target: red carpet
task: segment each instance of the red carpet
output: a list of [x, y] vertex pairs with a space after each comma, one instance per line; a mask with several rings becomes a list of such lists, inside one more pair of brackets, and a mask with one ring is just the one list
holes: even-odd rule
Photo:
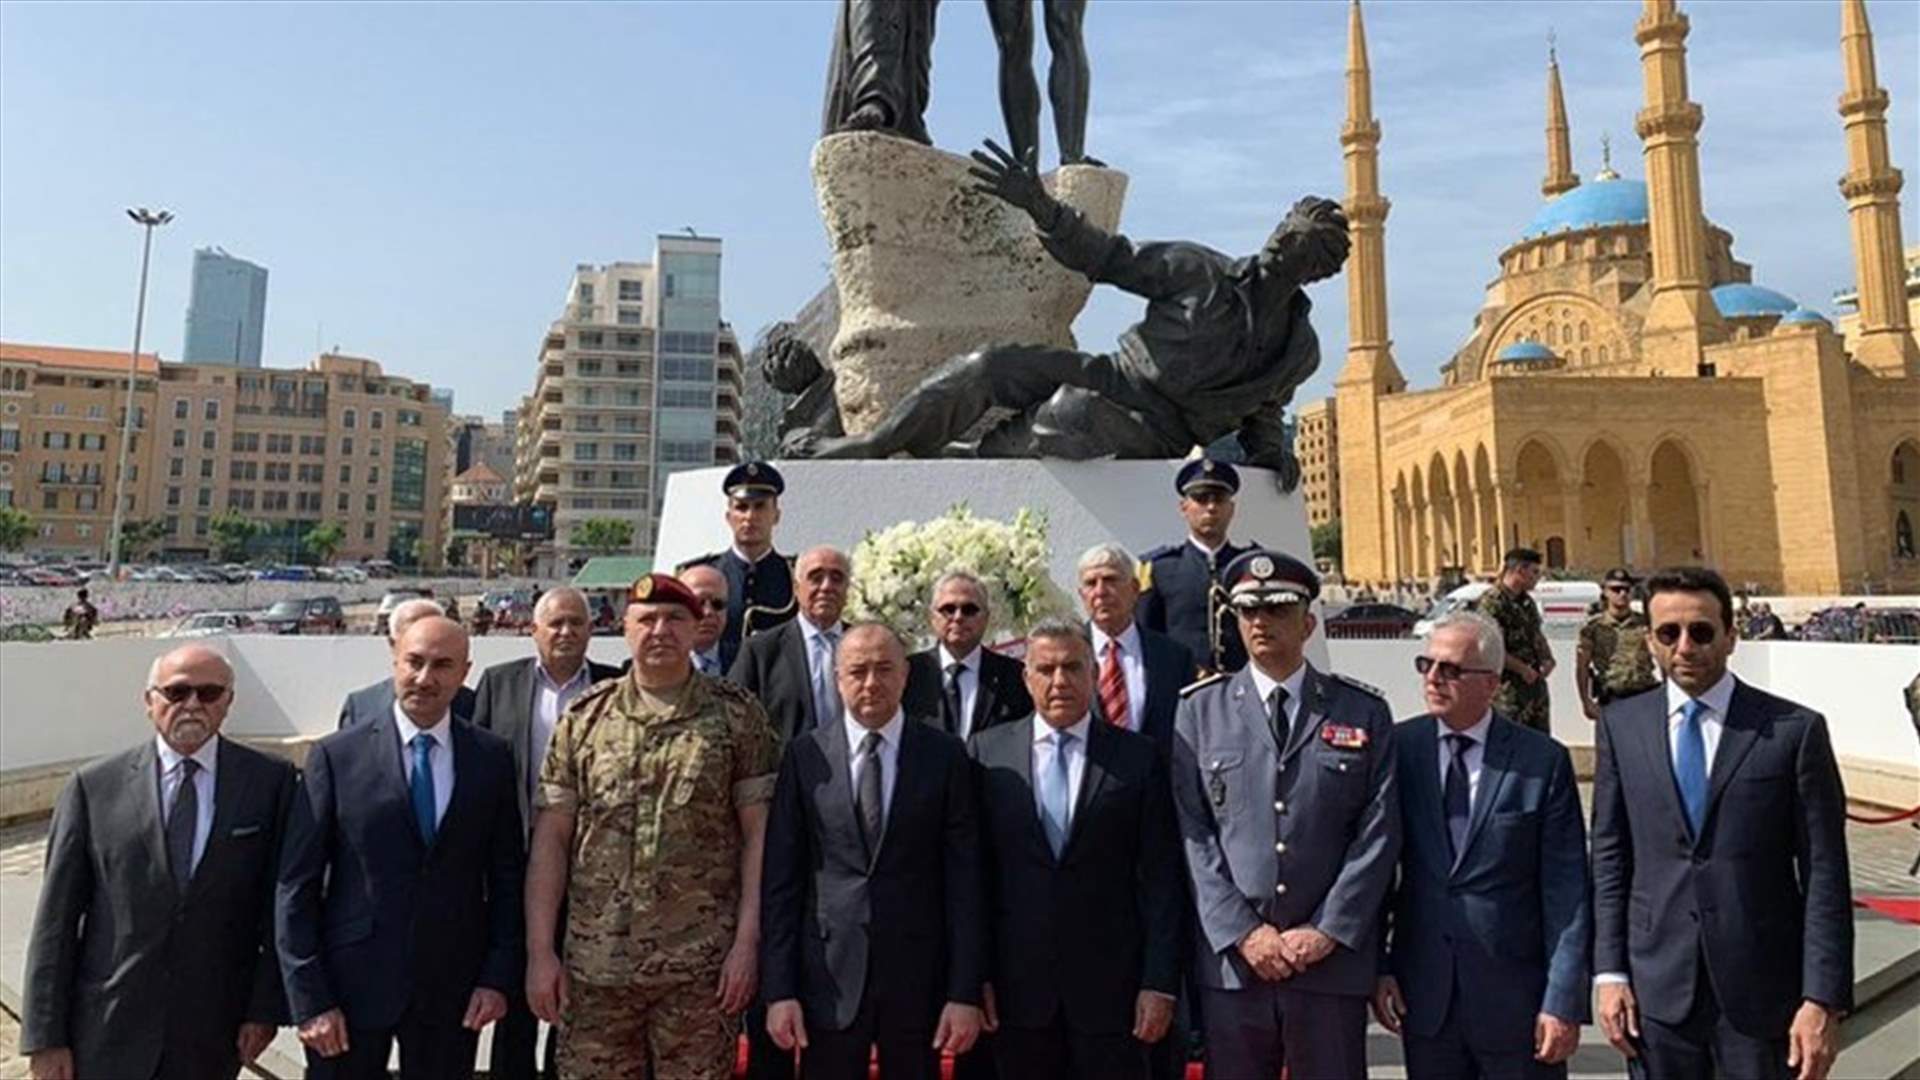
[[1856, 905], [1886, 916], [1911, 924], [1920, 925], [1920, 897], [1857, 897], [1855, 901]]
[[[744, 1077], [746, 1068], [747, 1044], [744, 1036], [740, 1042], [735, 1073], [736, 1077]], [[1186, 1080], [1204, 1080], [1204, 1067], [1202, 1063], [1196, 1062], [1189, 1064], [1186, 1074]], [[952, 1057], [944, 1057], [942, 1063], [942, 1080], [951, 1080], [954, 1063]], [[870, 1074], [871, 1080], [880, 1080], [877, 1059], [871, 1067]], [[1909, 916], [1902, 916], [1911, 919], [1920, 919], [1920, 912], [1916, 912]]]

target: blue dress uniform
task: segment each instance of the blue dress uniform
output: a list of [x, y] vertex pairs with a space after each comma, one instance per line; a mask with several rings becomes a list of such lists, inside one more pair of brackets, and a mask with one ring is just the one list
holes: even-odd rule
[[[1235, 622], [1216, 589], [1228, 565], [1252, 548], [1227, 544], [1211, 556], [1190, 540], [1149, 550], [1142, 557], [1143, 591], [1135, 617], [1140, 626], [1169, 636], [1188, 648], [1203, 669], [1209, 672], [1233, 672], [1245, 666], [1247, 656]], [[1204, 458], [1189, 463], [1176, 475], [1175, 488], [1183, 496], [1209, 488], [1237, 494], [1241, 481], [1232, 465]]]
[[[683, 562], [676, 569], [676, 574], [692, 566], [711, 566], [719, 569], [728, 582], [727, 620], [719, 642], [721, 671], [729, 671], [744, 637], [773, 628], [793, 618], [797, 611], [793, 590], [793, 558], [770, 549], [758, 561], [749, 561], [732, 547]], [[722, 485], [729, 498], [778, 497], [784, 490], [784, 478], [772, 465], [762, 462], [746, 462], [727, 472]]]
[[[1283, 741], [1251, 668], [1208, 678], [1186, 689], [1176, 715], [1172, 770], [1174, 797], [1196, 904], [1195, 974], [1208, 1034], [1209, 1080], [1271, 1080], [1285, 1066], [1298, 1078], [1365, 1077], [1365, 1013], [1376, 975], [1380, 911], [1395, 872], [1401, 829], [1391, 744], [1393, 725], [1387, 702], [1371, 687], [1303, 665]], [[1238, 944], [1263, 923], [1283, 931], [1302, 925], [1316, 928], [1336, 942], [1332, 954], [1289, 978], [1268, 983], [1240, 955]], [[1235, 604], [1273, 604], [1283, 593], [1307, 603], [1319, 590], [1311, 569], [1294, 559], [1255, 549], [1228, 570]]]

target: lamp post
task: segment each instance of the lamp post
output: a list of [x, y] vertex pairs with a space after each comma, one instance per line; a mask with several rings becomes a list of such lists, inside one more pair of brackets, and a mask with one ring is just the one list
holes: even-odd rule
[[153, 211], [140, 207], [126, 210], [128, 217], [143, 227], [143, 249], [136, 312], [136, 321], [132, 352], [130, 356], [125, 403], [114, 491], [114, 503], [111, 523], [109, 579], [118, 579], [122, 549], [122, 533], [125, 511], [125, 490], [129, 455], [135, 411], [134, 399], [144, 319], [144, 311], [153, 229], [172, 221], [174, 214], [165, 210]]

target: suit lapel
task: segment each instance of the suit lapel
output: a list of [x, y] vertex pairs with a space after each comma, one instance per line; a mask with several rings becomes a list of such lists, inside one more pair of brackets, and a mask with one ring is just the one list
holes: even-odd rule
[[1758, 735], [1756, 711], [1748, 709], [1750, 693], [1743, 683], [1736, 680], [1732, 694], [1729, 698], [1727, 715], [1721, 718], [1722, 728], [1709, 779], [1709, 790], [1703, 823], [1712, 821], [1715, 807], [1728, 783], [1755, 745]]
[[473, 780], [478, 764], [474, 757], [476, 749], [472, 732], [462, 722], [449, 718], [449, 733], [453, 757], [453, 780], [446, 810], [435, 831], [435, 847], [440, 845], [450, 829], [460, 827], [468, 817], [477, 811], [477, 794]]
[[[1401, 778], [1406, 787], [1402, 797], [1406, 800], [1419, 829], [1429, 834], [1425, 850], [1433, 852], [1443, 876], [1450, 870], [1446, 856], [1449, 847], [1441, 788], [1437, 772], [1439, 719], [1429, 714], [1403, 729], [1414, 761], [1412, 776]], [[1396, 732], [1395, 739], [1403, 738], [1402, 732]]]
[[160, 811], [162, 789], [159, 772], [158, 755], [153, 740], [149, 737], [134, 756], [129, 771], [129, 782], [140, 795], [135, 801], [136, 822], [145, 840], [149, 855], [160, 879], [166, 879], [171, 871], [166, 845], [163, 820]]
[[378, 783], [392, 791], [398, 800], [409, 830], [417, 845], [424, 847], [424, 841], [411, 809], [411, 795], [395, 723], [390, 709], [365, 728]]
[[806, 637], [796, 618], [783, 625], [782, 631], [788, 636], [782, 650], [797, 680], [804, 703], [804, 709], [808, 731], [821, 726], [814, 699], [813, 688]]
[[980, 656], [980, 664], [977, 676], [978, 687], [968, 729], [969, 734], [982, 730], [987, 718], [991, 716], [997, 688], [988, 659], [990, 653], [982, 646]]
[[1663, 686], [1661, 694], [1648, 694], [1642, 699], [1648, 702], [1638, 714], [1628, 717], [1627, 734], [1638, 744], [1643, 761], [1642, 766], [1648, 776], [1657, 778], [1654, 784], [1671, 820], [1677, 823], [1682, 836], [1688, 833], [1688, 822], [1674, 773], [1668, 727], [1667, 700]]
[[1495, 713], [1490, 724], [1486, 743], [1482, 749], [1481, 778], [1471, 804], [1467, 837], [1452, 867], [1456, 874], [1464, 864], [1509, 775], [1513, 750], [1512, 729], [1509, 722]]
[[1082, 818], [1108, 777], [1114, 741], [1113, 733], [1106, 725], [1097, 721], [1089, 726], [1081, 784], [1069, 818], [1069, 831], [1059, 859], [1063, 865], [1072, 854], [1081, 830]]
[[818, 810], [822, 820], [823, 833], [828, 836], [841, 835], [850, 837], [855, 848], [859, 850], [868, 867], [872, 867], [874, 851], [869, 850], [857, 813], [856, 799], [851, 780], [851, 751], [845, 739], [824, 728], [807, 735], [824, 758], [828, 773], [827, 790]]
[[1007, 726], [1018, 728], [1023, 734], [995, 740], [991, 746], [1005, 745], [1005, 749], [996, 751], [1003, 756], [992, 763], [1012, 770], [1020, 779], [1024, 794], [1024, 818], [1030, 826], [1027, 830], [1029, 841], [1044, 858], [1052, 859], [1052, 852], [1046, 838], [1038, 807], [1037, 792], [1032, 771], [1033, 743], [1033, 717], [1029, 716]]
[[249, 793], [251, 777], [244, 772], [238, 754], [228, 753], [228, 747], [223, 744], [216, 751], [216, 765], [214, 777], [214, 812], [204, 849], [188, 884], [191, 891], [205, 875], [208, 865], [225, 850], [222, 840], [230, 833], [237, 808]]
[[870, 855], [869, 870], [877, 867], [907, 799], [912, 798], [922, 782], [920, 776], [922, 765], [920, 751], [924, 737], [930, 733], [914, 730], [922, 725], [916, 722], [903, 722], [895, 766], [897, 771], [892, 802], [888, 805], [883, 824], [879, 847]]

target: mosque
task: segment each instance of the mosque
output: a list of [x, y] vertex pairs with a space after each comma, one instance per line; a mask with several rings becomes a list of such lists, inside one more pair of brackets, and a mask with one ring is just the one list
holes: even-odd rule
[[1637, 117], [1645, 180], [1604, 170], [1587, 182], [1575, 175], [1557, 62], [1548, 71], [1546, 202], [1505, 251], [1467, 339], [1444, 365], [1439, 388], [1410, 391], [1392, 356], [1385, 282], [1384, 228], [1389, 206], [1378, 185], [1379, 140], [1359, 0], [1350, 13], [1345, 149], [1346, 207], [1355, 241], [1348, 269], [1350, 342], [1336, 390], [1344, 574], [1350, 582], [1379, 583], [1492, 572], [1509, 546], [1536, 547], [1556, 569], [1594, 574], [1611, 565], [1714, 564], [1738, 587], [1791, 593], [1920, 592], [1920, 355], [1898, 211], [1902, 177], [1889, 161], [1885, 90], [1878, 85], [1865, 0], [1840, 3], [1844, 90], [1839, 103], [1849, 159], [1840, 186], [1851, 224], [1859, 309], [1844, 328], [1761, 283], [1703, 211], [1697, 139], [1704, 113], [1688, 96], [1685, 42], [1690, 24], [1674, 0], [1647, 0], [1634, 29], [1643, 65], [1644, 105]]

